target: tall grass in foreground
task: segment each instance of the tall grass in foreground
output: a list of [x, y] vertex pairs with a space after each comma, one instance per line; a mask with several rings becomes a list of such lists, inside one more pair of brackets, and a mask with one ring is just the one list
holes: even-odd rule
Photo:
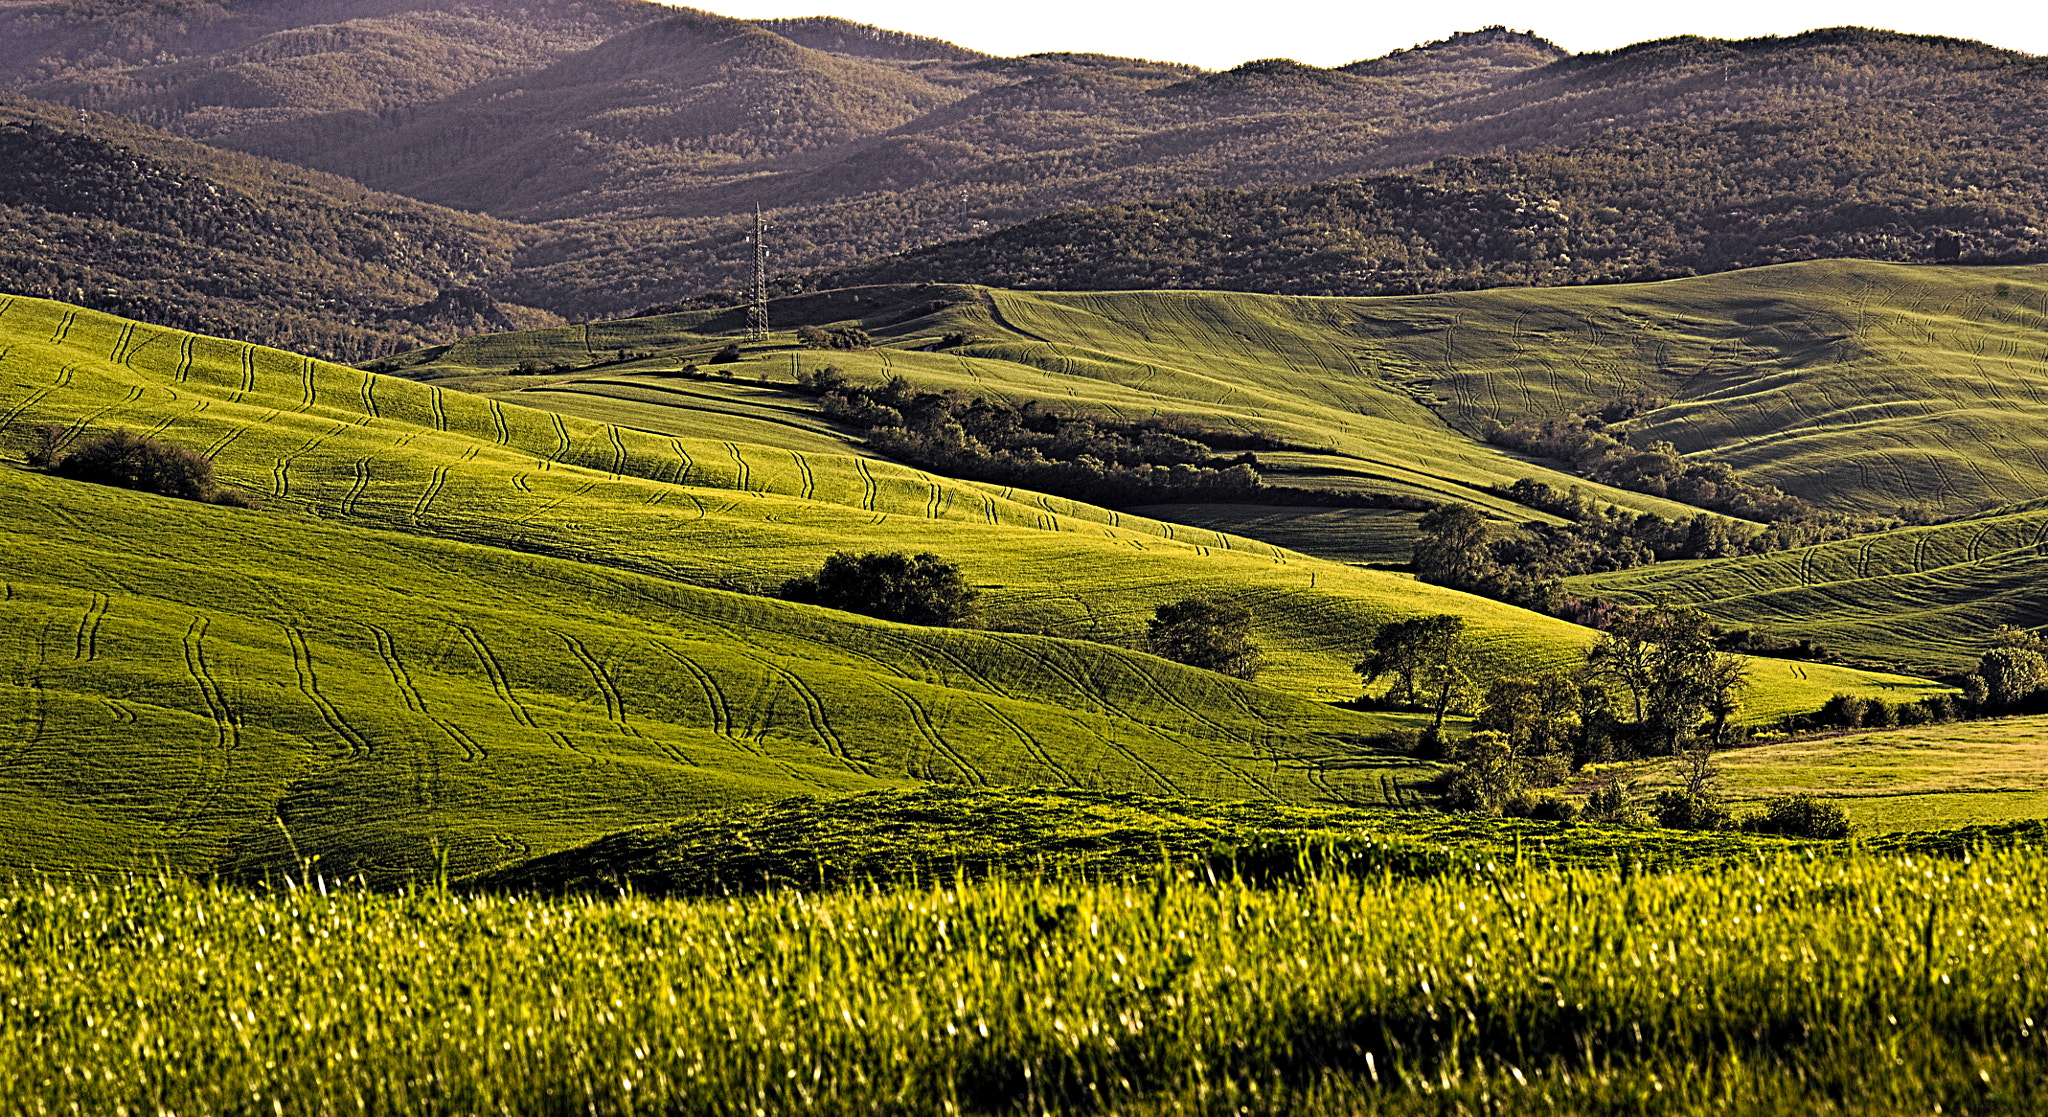
[[1277, 890], [1192, 882], [1065, 884], [993, 880], [950, 888], [688, 902], [597, 902], [297, 891], [266, 895], [177, 884], [18, 884], [0, 903], [0, 1107], [28, 1113], [917, 1113], [958, 1111], [1499, 1112], [2038, 1112], [2048, 1099], [2043, 931], [2048, 857], [2013, 851], [1958, 861], [1858, 856], [1640, 875], [1617, 869], [1546, 869], [1430, 879], [1316, 880]]

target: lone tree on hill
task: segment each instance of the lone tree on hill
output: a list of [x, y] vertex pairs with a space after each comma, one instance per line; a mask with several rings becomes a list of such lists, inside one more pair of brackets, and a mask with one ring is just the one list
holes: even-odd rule
[[1252, 616], [1243, 605], [1222, 597], [1191, 597], [1158, 607], [1148, 626], [1148, 638], [1153, 651], [1161, 657], [1244, 680], [1253, 681], [1265, 664], [1262, 652], [1250, 642]]
[[1369, 687], [1388, 674], [1396, 678], [1386, 697], [1387, 701], [1416, 705], [1435, 715], [1428, 733], [1434, 743], [1449, 712], [1471, 701], [1476, 690], [1471, 674], [1476, 657], [1465, 635], [1465, 620], [1454, 615], [1442, 614], [1393, 622], [1376, 630], [1367, 656], [1355, 668]]
[[815, 604], [899, 622], [935, 626], [967, 626], [973, 621], [978, 593], [965, 582], [958, 567], [931, 553], [915, 554], [874, 552], [857, 555], [843, 551], [830, 556], [816, 574], [787, 580], [779, 593], [786, 600]]

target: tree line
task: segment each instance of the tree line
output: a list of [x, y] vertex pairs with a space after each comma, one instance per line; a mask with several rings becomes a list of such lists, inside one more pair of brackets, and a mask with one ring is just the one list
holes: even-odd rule
[[[1435, 502], [1398, 494], [1353, 493], [1267, 484], [1258, 471], [1256, 450], [1282, 448], [1283, 444], [1261, 434], [1206, 427], [1181, 417], [1153, 418], [1133, 422], [1076, 414], [1030, 400], [1019, 404], [951, 391], [921, 391], [899, 376], [877, 386], [859, 386], [830, 366], [797, 372], [797, 389], [818, 396], [823, 413], [862, 430], [869, 445], [891, 458], [958, 478], [1033, 490], [1110, 507], [1179, 502], [1239, 503], [1427, 509]], [[821, 345], [830, 346], [835, 337], [821, 332]]]

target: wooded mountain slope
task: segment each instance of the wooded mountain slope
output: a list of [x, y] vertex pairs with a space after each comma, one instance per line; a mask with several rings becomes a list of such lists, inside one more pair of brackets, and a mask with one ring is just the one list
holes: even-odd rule
[[[939, 41], [825, 18], [751, 21], [639, 3], [450, 6], [437, 0], [334, 0], [209, 8], [189, 20], [155, 0], [123, 0], [111, 10], [67, 0], [9, 0], [0, 11], [15, 48], [0, 55], [0, 87], [113, 111], [217, 144], [303, 163], [427, 201], [547, 226], [481, 275], [493, 297], [574, 317], [611, 316], [728, 286], [745, 274], [753, 207], [769, 209], [784, 288], [933, 280], [1051, 288], [1196, 287], [1303, 293], [1383, 293], [1657, 277], [1835, 255], [1901, 260], [2033, 260], [2048, 252], [2043, 73], [2037, 59], [1973, 43], [1849, 28], [1738, 42], [1679, 38], [1574, 58], [1533, 36], [1492, 28], [1330, 70], [1265, 59], [1224, 72], [1083, 54], [990, 59]], [[67, 232], [60, 255], [94, 254], [89, 236]], [[958, 240], [853, 271], [890, 253]]]
[[292, 347], [324, 356], [357, 359], [440, 341], [454, 332], [536, 325], [560, 320], [544, 312], [496, 304], [470, 286], [509, 269], [516, 247], [532, 233], [487, 217], [459, 213], [367, 189], [346, 179], [178, 139], [113, 117], [0, 95], [0, 290], [65, 300], [166, 325]]

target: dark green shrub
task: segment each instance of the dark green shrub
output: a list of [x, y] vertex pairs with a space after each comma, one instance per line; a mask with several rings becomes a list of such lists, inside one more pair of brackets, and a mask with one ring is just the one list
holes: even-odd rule
[[1845, 694], [1837, 694], [1830, 698], [1816, 716], [1821, 725], [1847, 729], [1859, 728], [1864, 725], [1868, 704], [1864, 698]]
[[779, 595], [785, 599], [835, 608], [888, 620], [932, 626], [964, 626], [972, 623], [977, 592], [967, 585], [957, 567], [928, 552], [916, 555], [876, 552], [857, 555], [841, 551], [827, 559], [817, 574], [785, 581]]
[[1594, 790], [1588, 796], [1580, 816], [1586, 820], [1624, 826], [1642, 825], [1645, 817], [1642, 807], [1637, 799], [1635, 782], [1617, 780]]
[[1762, 812], [1745, 817], [1741, 824], [1742, 829], [1753, 832], [1810, 838], [1833, 839], [1847, 838], [1853, 828], [1840, 806], [1810, 794], [1800, 794], [1775, 798], [1767, 802]]
[[736, 343], [725, 345], [711, 357], [707, 363], [720, 364], [737, 362], [742, 359], [742, 352], [740, 346]]
[[117, 429], [84, 439], [77, 447], [52, 463], [51, 469], [59, 476], [186, 499], [203, 500], [212, 494], [215, 486], [211, 461], [198, 452], [185, 447], [139, 436], [124, 429]]
[[1725, 806], [1712, 796], [1668, 790], [1658, 795], [1653, 810], [1658, 826], [1669, 829], [1712, 831], [1730, 829], [1734, 826], [1734, 819]]

